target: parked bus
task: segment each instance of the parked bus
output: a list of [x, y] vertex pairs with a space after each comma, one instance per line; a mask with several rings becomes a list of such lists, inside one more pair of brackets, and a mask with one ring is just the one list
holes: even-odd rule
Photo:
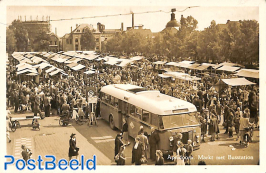
[[193, 104], [161, 93], [155, 90], [146, 90], [145, 88], [128, 84], [116, 84], [112, 85], [108, 85], [101, 88], [100, 95], [100, 114], [102, 118], [108, 121], [112, 129], [116, 128], [120, 130], [122, 129], [123, 123], [122, 119], [126, 117], [128, 125], [128, 132], [131, 137], [135, 138], [140, 130], [140, 126], [144, 126], [144, 131], [151, 135], [151, 126], [158, 130], [160, 138], [159, 147], [160, 150], [165, 151], [169, 150], [170, 146], [169, 138], [179, 133], [183, 134], [182, 142], [187, 145], [187, 140], [191, 139], [194, 148], [199, 148], [200, 144], [201, 126], [195, 116], [197, 109]]

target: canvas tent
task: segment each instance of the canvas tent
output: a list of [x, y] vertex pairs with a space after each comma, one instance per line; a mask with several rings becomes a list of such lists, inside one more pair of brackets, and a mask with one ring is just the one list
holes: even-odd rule
[[237, 74], [234, 75], [240, 76], [252, 78], [257, 78], [258, 80], [259, 76], [259, 70], [251, 69], [242, 69], [238, 71]]
[[223, 66], [217, 69], [218, 70], [231, 72], [234, 72], [239, 69], [241, 68], [239, 67], [225, 66]]
[[76, 71], [80, 70], [84, 68], [85, 68], [85, 66], [80, 64], [77, 65], [77, 66], [70, 68]]
[[244, 78], [233, 78], [229, 79], [222, 79], [217, 82], [213, 87], [216, 91], [220, 91], [219, 92], [229, 85], [230, 86], [239, 86], [248, 85], [252, 85], [257, 84], [252, 82], [251, 82]]

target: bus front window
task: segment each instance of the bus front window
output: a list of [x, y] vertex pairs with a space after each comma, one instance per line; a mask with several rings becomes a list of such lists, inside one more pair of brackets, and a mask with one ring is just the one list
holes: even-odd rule
[[199, 125], [199, 123], [194, 115], [194, 113], [191, 113], [187, 114], [173, 115], [159, 116], [163, 118], [162, 119], [163, 125], [165, 129], [172, 128], [187, 126], [195, 125]]

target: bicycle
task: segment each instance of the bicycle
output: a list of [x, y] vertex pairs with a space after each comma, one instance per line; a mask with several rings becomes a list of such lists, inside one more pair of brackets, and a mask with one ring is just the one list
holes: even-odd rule
[[11, 116], [10, 119], [9, 126], [12, 132], [15, 132], [18, 127], [21, 128], [19, 121], [15, 120], [15, 121], [10, 120], [13, 118]]

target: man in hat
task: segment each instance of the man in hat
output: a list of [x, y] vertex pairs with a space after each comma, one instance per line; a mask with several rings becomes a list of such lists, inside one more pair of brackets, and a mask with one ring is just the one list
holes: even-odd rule
[[155, 159], [155, 155], [158, 143], [159, 143], [160, 139], [158, 132], [156, 131], [154, 127], [152, 127], [151, 130], [151, 134], [149, 138], [150, 150], [150, 157], [153, 162]]
[[51, 107], [50, 103], [50, 99], [48, 91], [44, 98], [44, 102], [45, 116], [48, 117], [50, 116], [50, 105]]
[[123, 144], [122, 137], [122, 133], [118, 133], [115, 139], [115, 157], [119, 152], [120, 148]]

